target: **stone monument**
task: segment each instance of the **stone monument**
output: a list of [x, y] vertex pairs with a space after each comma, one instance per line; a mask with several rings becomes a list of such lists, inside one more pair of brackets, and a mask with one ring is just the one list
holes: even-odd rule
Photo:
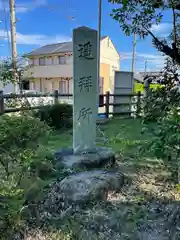
[[97, 56], [97, 31], [86, 27], [81, 27], [73, 30], [73, 100], [73, 147], [68, 149], [62, 149], [55, 153], [55, 159], [60, 165], [61, 169], [67, 170], [67, 176], [62, 179], [62, 180], [55, 182], [49, 194], [45, 205], [54, 206], [57, 214], [57, 208], [61, 210], [61, 200], [63, 203], [63, 207], [73, 203], [83, 203], [94, 200], [101, 199], [106, 199], [108, 191], [118, 190], [124, 183], [124, 175], [114, 168], [115, 158], [114, 152], [109, 148], [96, 146], [96, 125], [98, 105], [98, 99], [99, 95], [98, 90]]
[[91, 150], [95, 148], [96, 138], [96, 129], [97, 103], [98, 98], [97, 89], [97, 75], [98, 77], [97, 68], [97, 31], [86, 27], [81, 27], [73, 30], [73, 147], [74, 153]]
[[96, 124], [98, 109], [98, 102], [99, 96], [97, 62], [97, 31], [86, 27], [80, 27], [73, 30], [73, 148], [60, 150], [55, 154], [56, 158], [60, 160], [63, 165], [68, 168], [81, 167], [87, 167], [100, 165], [101, 166], [105, 165], [110, 162], [114, 162], [115, 158], [114, 153], [110, 148], [96, 146]]

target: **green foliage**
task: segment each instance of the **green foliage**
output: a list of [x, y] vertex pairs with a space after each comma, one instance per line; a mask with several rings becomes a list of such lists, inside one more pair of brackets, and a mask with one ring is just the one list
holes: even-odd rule
[[72, 106], [68, 104], [56, 104], [52, 106], [47, 106], [39, 110], [35, 115], [41, 119], [39, 120], [46, 122], [50, 127], [54, 127], [55, 129], [68, 128], [72, 126], [72, 119], [71, 121], [72, 115]]
[[130, 35], [133, 33], [139, 34], [142, 37], [146, 37], [144, 36], [148, 35], [147, 29], [149, 30], [151, 27], [153, 23], [160, 23], [163, 17], [162, 12], [164, 6], [160, 6], [159, 5], [160, 9], [155, 8], [154, 5], [154, 1], [150, 1], [132, 0], [131, 1], [125, 0], [110, 0], [108, 1], [112, 3], [118, 4], [117, 8], [113, 9], [112, 15], [113, 19], [114, 19], [119, 22], [122, 28], [122, 29], [126, 35]]
[[[166, 55], [172, 58], [176, 63], [180, 64], [180, 51], [178, 43], [179, 29], [178, 27], [179, 23], [179, 19], [175, 17], [178, 15], [177, 11], [179, 10], [177, 6], [179, 0], [167, 1], [155, 1], [143, 0], [145, 1], [139, 0], [109, 0], [110, 3], [117, 4], [115, 9], [114, 7], [111, 15], [114, 20], [118, 21], [124, 33], [129, 36], [130, 35], [136, 33], [142, 38], [148, 35], [152, 36], [153, 43], [155, 47]], [[176, 37], [173, 37], [173, 44], [167, 40], [169, 39], [161, 39], [154, 35], [152, 28], [153, 24], [159, 24], [162, 22], [164, 14], [167, 9], [171, 9], [172, 19], [175, 19], [173, 26], [172, 32], [174, 32]]]
[[176, 88], [176, 84], [178, 84], [179, 80], [178, 69], [170, 59], [167, 59], [164, 69], [162, 71], [159, 76], [154, 78], [155, 81], [159, 82], [159, 84], [163, 87], [155, 89], [152, 89], [148, 97], [145, 101], [145, 110], [144, 115], [145, 113], [144, 119], [145, 123], [150, 121], [157, 122], [162, 118], [168, 114], [172, 107], [175, 108], [175, 107], [179, 107], [180, 99], [180, 94], [178, 88]]
[[172, 174], [173, 179], [174, 181], [178, 181], [178, 171], [180, 171], [179, 167], [180, 159], [180, 109], [176, 108], [173, 108], [162, 118], [161, 119], [153, 130], [153, 134], [154, 136], [151, 143], [149, 147], [149, 150], [158, 158], [162, 158], [164, 161], [165, 166], [167, 167]]
[[[143, 122], [145, 123], [147, 128], [154, 136], [150, 144], [149, 149], [157, 158], [162, 158], [165, 164], [172, 173], [175, 181], [177, 181], [178, 177], [179, 163], [179, 158], [180, 150], [179, 152], [180, 140], [179, 124], [180, 120], [180, 93], [179, 89], [175, 87], [179, 80], [177, 69], [172, 62], [168, 60], [160, 79], [160, 80], [164, 87], [151, 91], [151, 92], [145, 103], [144, 116]], [[154, 124], [150, 124], [153, 122]]]
[[180, 102], [180, 95], [177, 89], [173, 89], [169, 91], [167, 91], [165, 87], [155, 90], [151, 91], [151, 93], [146, 100], [145, 105], [145, 115], [144, 122], [156, 122], [160, 121], [160, 119], [166, 116], [172, 108], [173, 107], [178, 107]]
[[[143, 93], [144, 91], [144, 84], [135, 82], [134, 87], [134, 92], [136, 93], [140, 92]], [[150, 84], [150, 89], [156, 89], [162, 87], [160, 84]]]
[[[0, 63], [0, 82], [3, 83], [4, 86], [10, 83], [14, 83], [13, 75], [13, 71], [12, 60], [13, 59], [9, 58], [5, 60]], [[17, 59], [17, 72], [18, 78], [20, 78], [26, 69], [27, 67], [24, 66], [23, 63], [24, 58], [21, 58]]]
[[39, 149], [42, 144], [45, 144], [49, 135], [50, 131], [49, 127], [44, 123], [31, 117], [25, 116], [7, 116], [5, 115], [0, 118], [0, 183], [0, 232], [2, 239], [11, 239], [11, 236], [18, 226], [23, 224], [23, 220], [22, 215], [26, 209], [29, 213], [29, 207], [31, 202], [36, 202], [41, 194], [43, 189], [46, 184], [47, 175], [47, 171], [51, 173], [52, 171], [51, 157], [50, 157], [45, 150], [38, 158], [39, 153]]

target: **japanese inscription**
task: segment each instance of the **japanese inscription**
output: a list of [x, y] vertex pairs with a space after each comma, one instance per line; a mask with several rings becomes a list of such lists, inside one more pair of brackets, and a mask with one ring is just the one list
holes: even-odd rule
[[79, 56], [77, 56], [81, 59], [84, 58], [88, 60], [93, 60], [94, 58], [92, 55], [92, 43], [89, 41], [84, 44], [79, 44], [78, 47]]
[[87, 91], [88, 93], [92, 87], [92, 76], [88, 76], [86, 77], [80, 77], [78, 81], [78, 86], [80, 90], [81, 93], [83, 89]]
[[78, 120], [77, 118], [78, 121], [82, 119], [85, 120], [83, 119], [88, 119], [88, 121], [91, 114], [92, 116], [92, 112], [90, 108], [85, 108], [85, 107], [81, 109], [79, 113]]
[[75, 153], [80, 152], [85, 149], [93, 149], [95, 145], [96, 141], [96, 128], [97, 104], [97, 48], [97, 31], [86, 27], [79, 27], [73, 31], [73, 86], [72, 84], [73, 90], [73, 149]]

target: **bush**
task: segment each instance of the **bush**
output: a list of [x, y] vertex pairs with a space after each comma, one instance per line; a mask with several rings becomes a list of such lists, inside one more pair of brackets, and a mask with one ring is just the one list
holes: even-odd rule
[[68, 128], [72, 127], [72, 106], [68, 104], [56, 104], [52, 106], [46, 106], [39, 110], [38, 111], [35, 115], [37, 118], [38, 116], [40, 120], [46, 122], [50, 127], [54, 127], [55, 129]]
[[18, 226], [23, 224], [22, 214], [25, 209], [29, 211], [30, 202], [36, 202], [40, 194], [42, 194], [42, 190], [46, 183], [44, 180], [44, 175], [46, 175], [52, 171], [51, 160], [45, 150], [44, 151], [39, 159], [37, 150], [45, 143], [50, 132], [49, 127], [44, 123], [31, 117], [24, 116], [22, 117], [12, 116], [10, 117], [5, 115], [0, 118], [0, 183], [0, 229], [1, 239], [11, 239], [11, 236]]
[[172, 107], [178, 107], [180, 103], [180, 94], [178, 90], [176, 89], [170, 89], [168, 90], [164, 87], [163, 87], [156, 90], [151, 91], [151, 92], [147, 99], [146, 98], [144, 115], [144, 120], [146, 123], [151, 122], [156, 122], [163, 118], [168, 114]]
[[150, 152], [155, 154], [154, 155], [158, 158], [159, 158], [163, 159], [164, 163], [164, 164], [171, 173], [172, 174], [172, 178], [176, 183], [176, 181], [180, 181], [178, 174], [180, 170], [179, 166], [180, 162], [180, 113], [180, 109], [174, 108], [172, 108], [165, 117], [161, 119], [153, 130], [153, 137], [149, 147], [148, 145], [148, 147]]
[[179, 148], [180, 142], [179, 126], [180, 116], [180, 92], [176, 85], [180, 80], [177, 70], [176, 66], [168, 59], [166, 65], [161, 75], [159, 80], [164, 87], [152, 91], [148, 98], [146, 99], [145, 106], [144, 117], [143, 121], [145, 124], [146, 128], [152, 135], [152, 140], [148, 149], [154, 153], [155, 157], [161, 158], [164, 162], [165, 165], [172, 174], [175, 182], [180, 178], [178, 177], [180, 152]]

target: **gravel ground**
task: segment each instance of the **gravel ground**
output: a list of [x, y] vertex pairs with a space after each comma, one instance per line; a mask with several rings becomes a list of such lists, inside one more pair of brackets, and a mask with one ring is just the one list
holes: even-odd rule
[[158, 167], [144, 166], [140, 168], [135, 167], [128, 161], [123, 161], [118, 166], [128, 177], [128, 181], [121, 190], [121, 192], [109, 192], [107, 201], [97, 203], [93, 203], [87, 206], [80, 207], [69, 206], [68, 208], [59, 210], [62, 213], [48, 213], [43, 210], [43, 204], [41, 204], [41, 219], [42, 223], [39, 227], [27, 228], [23, 236], [18, 235], [13, 239], [36, 240], [51, 240], [58, 239], [63, 240], [70, 239], [89, 240], [98, 239], [125, 240], [171, 240], [176, 240], [180, 239], [180, 194], [176, 189], [174, 184], [168, 181], [169, 173], [164, 171], [162, 167]]

